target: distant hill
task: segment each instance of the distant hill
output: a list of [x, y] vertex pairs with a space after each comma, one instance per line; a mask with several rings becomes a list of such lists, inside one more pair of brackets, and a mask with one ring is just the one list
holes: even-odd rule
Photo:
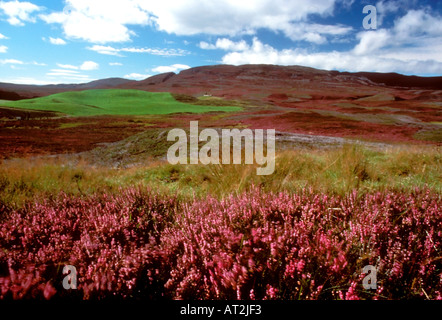
[[18, 94], [17, 93], [12, 91], [8, 91], [0, 90], [0, 100], [11, 100], [13, 101], [23, 99], [23, 97]]
[[[121, 78], [106, 78], [108, 79], [103, 79], [81, 84], [69, 84], [47, 85], [25, 85], [6, 83], [0, 83], [0, 96], [2, 91], [10, 93], [8, 94], [14, 93], [18, 96], [22, 98], [31, 98], [45, 96], [57, 93], [71, 91], [76, 91], [94, 89], [107, 89], [116, 88], [123, 85], [134, 81], [130, 80]], [[14, 99], [0, 98], [0, 99], [11, 100], [18, 100]]]
[[216, 65], [192, 68], [182, 71], [178, 74], [170, 73], [159, 75], [140, 81], [128, 82], [118, 87], [123, 88], [130, 88], [155, 92], [168, 92], [192, 95], [198, 95], [209, 94], [223, 97], [229, 99], [245, 99], [257, 101], [262, 101], [262, 97], [267, 95], [299, 92], [303, 94], [311, 95], [313, 99], [324, 99], [344, 97], [357, 97], [370, 96], [378, 93], [386, 88], [399, 89], [404, 88], [408, 89], [413, 88], [423, 90], [442, 90], [442, 77], [424, 77], [408, 76], [391, 73], [386, 74], [378, 73], [353, 73], [334, 71], [328, 71], [299, 66], [251, 65], [234, 66], [230, 65]]
[[175, 93], [181, 93], [193, 95], [210, 94], [215, 94], [227, 97], [250, 96], [257, 94], [289, 91], [295, 88], [314, 90], [321, 92], [333, 92], [337, 90], [346, 90], [353, 87], [363, 88], [378, 87], [412, 88], [428, 90], [442, 90], [442, 77], [428, 77], [408, 76], [395, 73], [379, 73], [361, 72], [355, 73], [319, 70], [313, 68], [298, 66], [252, 65], [235, 66], [231, 65], [214, 65], [197, 67], [184, 70], [177, 74], [171, 72], [158, 75], [139, 81], [116, 78], [104, 79], [82, 84], [65, 84], [40, 86], [0, 83], [0, 100], [2, 92], [5, 99], [13, 100], [20, 98], [28, 98], [46, 96], [51, 94], [69, 91], [76, 91], [94, 89], [107, 89], [111, 88], [134, 89], [156, 92], [165, 91]]
[[346, 75], [355, 75], [365, 77], [370, 80], [378, 84], [382, 84], [387, 86], [408, 87], [412, 87], [424, 89], [438, 90], [442, 90], [442, 77], [430, 77], [408, 76], [396, 73], [377, 73], [363, 72], [353, 73], [343, 72], [339, 74]]

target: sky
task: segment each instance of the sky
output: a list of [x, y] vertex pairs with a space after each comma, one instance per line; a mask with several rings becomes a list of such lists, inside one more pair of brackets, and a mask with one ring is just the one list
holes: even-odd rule
[[33, 84], [83, 83], [104, 78], [117, 77], [139, 80], [164, 72], [180, 72], [191, 67], [220, 64], [242, 65], [251, 64], [300, 65], [327, 70], [385, 72], [394, 72], [410, 75], [431, 76], [442, 75], [442, 0], [380, 0], [172, 0], [54, 0], [0, 1], [0, 82]]

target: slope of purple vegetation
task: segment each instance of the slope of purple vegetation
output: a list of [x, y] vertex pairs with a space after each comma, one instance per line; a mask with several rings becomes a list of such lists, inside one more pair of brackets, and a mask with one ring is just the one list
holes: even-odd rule
[[[346, 196], [334, 196], [306, 191], [295, 195], [265, 193], [257, 188], [238, 196], [220, 200], [212, 198], [190, 202], [181, 202], [172, 197], [160, 196], [150, 191], [136, 189], [124, 190], [117, 196], [99, 195], [80, 198], [61, 194], [56, 199], [30, 204], [21, 210], [13, 210], [0, 206], [0, 299], [63, 299], [67, 298], [84, 299], [120, 298], [127, 299], [421, 299], [442, 299], [442, 261], [441, 257], [442, 225], [441, 196], [424, 189], [409, 193], [390, 192], [365, 194], [352, 193]], [[66, 290], [62, 288], [63, 275], [62, 270], [65, 265], [74, 265], [78, 273], [78, 290]], [[362, 287], [362, 268], [368, 264], [377, 267], [377, 290], [367, 290]]]

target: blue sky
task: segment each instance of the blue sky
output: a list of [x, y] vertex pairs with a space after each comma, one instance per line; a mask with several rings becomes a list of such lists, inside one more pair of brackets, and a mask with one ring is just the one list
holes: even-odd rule
[[[442, 75], [442, 1], [403, 1], [309, 0], [79, 0], [33, 0], [25, 1], [0, 1], [0, 82], [37, 84], [86, 82], [109, 77], [121, 77], [138, 80], [160, 73], [171, 71], [178, 72], [187, 68], [204, 65], [261, 63], [284, 65], [303, 65], [326, 70], [392, 72], [425, 76]], [[369, 21], [374, 29], [364, 29], [363, 20], [371, 13], [364, 14], [363, 9], [367, 4], [376, 7], [376, 25]]]

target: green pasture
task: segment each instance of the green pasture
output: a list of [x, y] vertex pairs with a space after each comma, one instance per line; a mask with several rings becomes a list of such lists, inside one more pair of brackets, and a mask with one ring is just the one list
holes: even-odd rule
[[59, 93], [44, 97], [7, 102], [3, 101], [0, 106], [31, 110], [54, 111], [73, 116], [115, 115], [156, 115], [178, 113], [196, 113], [219, 112], [229, 112], [240, 111], [241, 107], [229, 106], [204, 106], [185, 103], [177, 101], [170, 93], [165, 92], [157, 93], [138, 90], [108, 89], [90, 90]]

